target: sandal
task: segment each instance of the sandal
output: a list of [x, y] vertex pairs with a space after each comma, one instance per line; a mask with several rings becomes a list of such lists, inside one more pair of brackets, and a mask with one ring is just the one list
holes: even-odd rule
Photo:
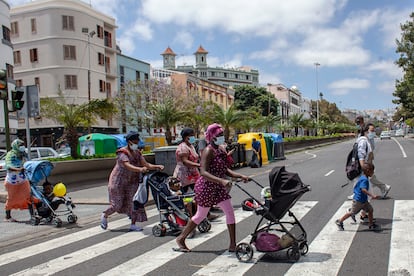
[[179, 247], [177, 248], [173, 248], [173, 251], [185, 253], [191, 252], [191, 250], [187, 248], [183, 248]]
[[16, 219], [12, 218], [5, 218], [4, 221], [7, 222], [18, 222]]

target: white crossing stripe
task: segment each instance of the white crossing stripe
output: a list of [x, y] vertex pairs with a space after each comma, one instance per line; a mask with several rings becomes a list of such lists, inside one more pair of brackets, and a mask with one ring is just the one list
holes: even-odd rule
[[[330, 221], [326, 225], [310, 245], [308, 254], [304, 256], [296, 263], [294, 263], [284, 276], [308, 275], [306, 276], [317, 275], [337, 275], [345, 257], [351, 245], [359, 225], [358, 223], [354, 223], [351, 218], [347, 219], [344, 223], [345, 231], [339, 231], [335, 221], [344, 215], [350, 207], [351, 203], [349, 200], [341, 206]], [[329, 259], [325, 257], [329, 255]]]
[[[252, 266], [256, 264], [265, 253], [259, 252], [256, 251], [251, 262], [241, 262], [235, 257], [235, 253], [230, 255], [226, 252], [219, 256], [209, 263], [203, 268], [197, 271], [193, 276], [218, 275], [242, 275], [248, 271]], [[296, 217], [299, 221], [317, 204], [317, 201], [298, 201], [291, 209], [292, 212]], [[251, 234], [240, 241], [239, 243], [244, 242], [249, 243], [251, 239]], [[289, 219], [290, 218], [287, 213], [280, 221], [293, 221], [293, 218]], [[289, 230], [289, 225], [286, 225]]]
[[[0, 255], [0, 266], [13, 262], [54, 249], [75, 242], [103, 233], [103, 231], [100, 226], [96, 226], [85, 230], [80, 231], [47, 241], [40, 244], [33, 245], [22, 249]], [[113, 221], [109, 221], [108, 229], [109, 228], [113, 229], [125, 226], [130, 224], [130, 220], [126, 218]], [[158, 210], [153, 208], [147, 211], [147, 216], [151, 217], [158, 214]]]
[[389, 262], [388, 270], [390, 275], [414, 275], [414, 237], [413, 233], [414, 225], [414, 218], [413, 214], [414, 206], [414, 200], [399, 200], [394, 202], [394, 209], [391, 238], [391, 244]]
[[[176, 252], [171, 249], [175, 247], [178, 247], [174, 239], [156, 248], [111, 269], [100, 275], [143, 275], [156, 269], [176, 257], [182, 254], [187, 254], [189, 253]], [[202, 234], [197, 234], [194, 239], [186, 239], [186, 243], [191, 249], [214, 237], [227, 229], [227, 226], [225, 222], [225, 216], [216, 221], [220, 223], [213, 223], [211, 230], [209, 232]], [[240, 209], [235, 210], [235, 214], [237, 222], [240, 222], [248, 217], [252, 216], [252, 212], [247, 212]]]
[[25, 275], [29, 276], [36, 275], [51, 275], [63, 270], [81, 263], [99, 256], [145, 238], [151, 234], [151, 228], [159, 222], [146, 226], [143, 232], [129, 232], [105, 241], [82, 249], [74, 252], [48, 261], [39, 265], [18, 272], [11, 275]]

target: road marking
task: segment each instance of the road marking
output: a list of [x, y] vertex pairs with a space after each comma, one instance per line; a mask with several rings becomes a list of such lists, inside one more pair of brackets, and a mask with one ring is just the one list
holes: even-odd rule
[[81, 263], [122, 247], [147, 237], [151, 234], [151, 228], [160, 222], [157, 222], [145, 227], [144, 231], [140, 232], [129, 232], [105, 241], [82, 249], [69, 254], [64, 255], [33, 267], [20, 271], [12, 275], [30, 276], [35, 275], [51, 275], [63, 270], [74, 266]]
[[[256, 264], [265, 253], [257, 251], [255, 251], [252, 261], [247, 263], [238, 261], [234, 254], [230, 255], [226, 252], [219, 256], [209, 263], [203, 268], [197, 271], [193, 276], [218, 275], [242, 275], [247, 272], [250, 268]], [[298, 220], [301, 220], [317, 203], [317, 201], [298, 201], [291, 209], [292, 213], [294, 213]], [[250, 244], [251, 234], [240, 241], [239, 243], [244, 242]], [[284, 218], [281, 219], [281, 221], [293, 221], [293, 219], [289, 220], [289, 216], [286, 214]]]
[[[30, 246], [25, 248], [1, 255], [0, 256], [0, 266], [14, 262], [22, 259], [58, 248], [68, 244], [92, 237], [93, 236], [104, 233], [100, 226], [96, 226], [85, 230], [80, 231], [57, 238], [38, 244]], [[130, 220], [127, 218], [114, 221], [109, 221], [109, 228], [112, 229], [123, 227], [130, 224]], [[155, 208], [148, 210], [147, 213], [148, 217], [158, 215], [158, 210]]]
[[310, 159], [309, 157], [308, 160], [313, 159], [317, 157], [317, 155], [308, 151], [305, 151], [305, 154], [311, 155]]
[[285, 275], [291, 276], [302, 275], [337, 275], [340, 268], [349, 248], [351, 245], [359, 225], [358, 223], [348, 223], [353, 221], [350, 218], [344, 222], [345, 231], [338, 231], [338, 228], [334, 222], [345, 214], [350, 206], [350, 202], [345, 202], [338, 210], [333, 217], [333, 220], [330, 220], [310, 245], [308, 254], [304, 256], [296, 263], [294, 263]]
[[[186, 253], [173, 251], [172, 248], [178, 247], [174, 239], [166, 243], [137, 257], [132, 259], [101, 274], [101, 275], [143, 275], [156, 269], [174, 258]], [[192, 239], [187, 239], [186, 242], [189, 248], [193, 248], [209, 240], [227, 229], [224, 216], [217, 221], [220, 223], [213, 223], [211, 230], [208, 233], [198, 234]], [[252, 212], [244, 211], [240, 208], [234, 211], [238, 223], [239, 222], [253, 215]]]
[[413, 236], [414, 222], [413, 214], [414, 206], [414, 200], [399, 200], [394, 202], [394, 209], [392, 227], [390, 253], [388, 269], [389, 273], [388, 275], [414, 275], [414, 234]]
[[403, 157], [403, 158], [407, 158], [407, 156], [402, 146], [398, 141], [398, 140], [393, 137], [392, 136], [392, 140], [395, 142], [396, 142], [400, 149], [402, 153]]
[[327, 176], [328, 176], [334, 172], [336, 170], [333, 170], [329, 171], [329, 172], [324, 175]]

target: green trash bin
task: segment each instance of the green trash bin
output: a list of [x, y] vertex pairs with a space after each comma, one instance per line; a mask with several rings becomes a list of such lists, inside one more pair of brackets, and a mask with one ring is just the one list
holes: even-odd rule
[[267, 154], [269, 162], [272, 162], [274, 158], [273, 157], [274, 148], [273, 150], [274, 144], [271, 134], [267, 133], [264, 133], [264, 137], [266, 145]]

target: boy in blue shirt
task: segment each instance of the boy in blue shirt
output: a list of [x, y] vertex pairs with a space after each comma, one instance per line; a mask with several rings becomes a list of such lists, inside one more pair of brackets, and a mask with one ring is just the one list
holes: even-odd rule
[[349, 212], [348, 212], [340, 219], [335, 221], [336, 225], [338, 226], [339, 230], [344, 231], [343, 221], [350, 217], [355, 215], [362, 210], [368, 213], [369, 227], [370, 230], [378, 230], [379, 226], [373, 223], [373, 209], [371, 205], [368, 201], [368, 197], [369, 195], [372, 199], [376, 199], [380, 197], [369, 192], [369, 181], [368, 177], [371, 177], [374, 173], [374, 164], [365, 162], [362, 168], [363, 173], [360, 177], [358, 181], [354, 187], [354, 194], [353, 198], [352, 207]]

